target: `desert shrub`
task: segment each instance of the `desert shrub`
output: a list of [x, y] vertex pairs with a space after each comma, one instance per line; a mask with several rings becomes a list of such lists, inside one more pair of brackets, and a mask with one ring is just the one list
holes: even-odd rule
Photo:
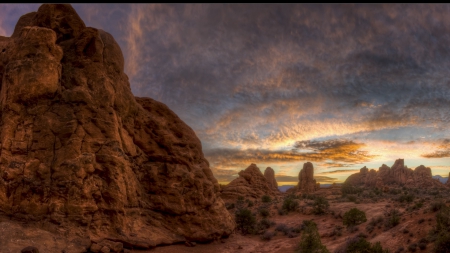
[[348, 195], [350, 196], [347, 196], [347, 199], [351, 202], [356, 202], [357, 199], [356, 196], [352, 195]]
[[313, 213], [316, 214], [323, 214], [327, 212], [329, 207], [329, 204], [327, 200], [323, 197], [316, 197], [313, 204]]
[[413, 202], [414, 198], [414, 195], [410, 194], [406, 194], [408, 195], [403, 195], [398, 198], [398, 201], [402, 203], [405, 202], [409, 203]]
[[292, 211], [294, 211], [298, 209], [299, 204], [295, 199], [295, 198], [291, 196], [287, 196], [283, 201], [282, 210], [286, 211], [288, 213]]
[[374, 217], [370, 220], [369, 225], [376, 226], [383, 222], [384, 221], [384, 217], [382, 216], [376, 216], [378, 217]]
[[300, 242], [296, 251], [298, 253], [329, 253], [329, 252], [325, 246], [321, 242], [316, 223], [312, 221], [304, 221], [304, 227]]
[[342, 229], [344, 228], [338, 225], [336, 225], [333, 230], [331, 234], [329, 235], [332, 236], [341, 236], [342, 234]]
[[437, 212], [438, 211], [443, 207], [446, 206], [444, 205], [446, 204], [441, 201], [436, 201], [431, 204], [431, 209], [433, 212]]
[[247, 206], [249, 207], [253, 207], [254, 205], [254, 203], [250, 200], [247, 199], [246, 202], [247, 202]]
[[259, 210], [259, 214], [263, 217], [268, 217], [270, 214], [269, 210], [265, 208], [263, 208]]
[[262, 202], [265, 203], [270, 203], [272, 200], [270, 196], [266, 195], [262, 196]]
[[265, 233], [261, 235], [261, 239], [264, 240], [268, 241], [272, 239], [272, 238], [275, 234], [274, 232], [270, 231], [265, 231], [267, 232], [263, 232]]
[[375, 228], [373, 225], [368, 224], [366, 227], [366, 231], [369, 233], [372, 233]]
[[417, 247], [417, 244], [413, 243], [414, 244], [410, 244], [408, 247], [408, 250], [411, 252], [415, 252]]
[[342, 195], [345, 196], [348, 194], [357, 194], [363, 191], [359, 188], [350, 184], [351, 183], [344, 183], [343, 185], [342, 183], [341, 189]]
[[366, 217], [365, 212], [362, 211], [356, 208], [353, 208], [344, 214], [343, 219], [343, 224], [348, 227], [351, 226], [358, 225], [362, 223], [367, 221]]
[[335, 251], [335, 253], [386, 253], [390, 252], [386, 249], [383, 249], [379, 241], [373, 244], [367, 241], [364, 237], [358, 236], [355, 237], [350, 239], [342, 246]]
[[434, 244], [434, 252], [437, 253], [448, 253], [450, 248], [450, 233], [443, 231], [441, 231], [438, 235], [436, 240]]
[[281, 208], [279, 209], [278, 210], [278, 215], [283, 216], [281, 215], [286, 215], [287, 213], [287, 211]]
[[278, 231], [284, 233], [284, 235], [288, 234], [290, 232], [290, 228], [285, 224], [281, 223], [282, 224], [278, 224], [275, 229], [275, 231]]
[[395, 209], [392, 209], [386, 212], [386, 213], [385, 228], [388, 229], [389, 229], [396, 226], [400, 223], [400, 213], [399, 211]]
[[235, 216], [236, 228], [244, 234], [250, 233], [253, 232], [256, 222], [256, 220], [254, 216], [250, 210], [244, 208], [237, 211], [236, 210]]
[[271, 222], [267, 219], [263, 218], [265, 219], [260, 220], [257, 225], [257, 226], [259, 230], [263, 230], [267, 229], [271, 227]]
[[436, 231], [440, 232], [443, 231], [448, 232], [448, 231], [450, 228], [450, 208], [445, 206], [444, 207], [440, 209], [440, 210], [436, 215]]
[[315, 199], [315, 196], [313, 195], [308, 194], [304, 193], [303, 195], [302, 193], [302, 197], [303, 199], [307, 199], [311, 200]]
[[398, 189], [390, 189], [389, 193], [393, 195], [397, 195], [398, 194], [402, 192]]
[[418, 246], [421, 250], [425, 250], [427, 246], [428, 242], [428, 240], [424, 238], [423, 237], [420, 241], [419, 239]]

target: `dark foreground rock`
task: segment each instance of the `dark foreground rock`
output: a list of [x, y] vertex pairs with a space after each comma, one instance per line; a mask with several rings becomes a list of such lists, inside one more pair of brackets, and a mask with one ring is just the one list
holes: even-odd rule
[[[235, 226], [218, 195], [220, 187], [203, 155], [200, 141], [190, 127], [165, 105], [150, 98], [134, 98], [127, 77], [124, 73], [124, 59], [118, 45], [110, 34], [99, 29], [87, 27], [70, 5], [44, 4], [35, 12], [21, 16], [11, 38], [0, 37], [0, 140], [1, 144], [0, 163], [0, 210], [16, 220], [49, 222], [68, 229], [69, 233], [88, 235], [95, 239], [107, 238], [122, 242], [124, 246], [147, 248], [162, 244], [188, 241], [208, 241], [229, 235]], [[0, 253], [5, 245], [0, 242]]]

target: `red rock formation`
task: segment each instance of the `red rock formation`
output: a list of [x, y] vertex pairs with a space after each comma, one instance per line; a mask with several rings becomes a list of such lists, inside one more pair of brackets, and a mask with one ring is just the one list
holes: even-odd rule
[[303, 167], [299, 173], [299, 182], [297, 186], [290, 189], [287, 191], [292, 193], [296, 192], [307, 193], [311, 193], [317, 191], [320, 187], [320, 183], [316, 183], [316, 181], [314, 178], [314, 168], [312, 163], [310, 162], [306, 162], [308, 163], [304, 163]]
[[69, 227], [83, 228], [86, 233], [99, 238], [109, 237], [126, 245], [137, 245], [144, 248], [188, 240], [206, 241], [230, 234], [234, 228], [234, 224], [218, 194], [220, 188], [209, 167], [208, 161], [203, 156], [201, 144], [193, 130], [165, 105], [150, 98], [134, 98], [124, 71], [124, 60], [120, 49], [111, 34], [98, 29], [87, 27], [70, 5], [54, 5], [44, 4], [36, 12], [23, 15], [18, 22], [11, 38], [0, 37], [0, 75], [1, 79], [0, 108], [1, 113], [0, 134], [1, 147], [0, 162], [0, 209], [11, 216], [25, 220], [43, 220]]
[[371, 187], [376, 187], [381, 189], [387, 186], [394, 186], [421, 187], [441, 187], [444, 185], [432, 178], [431, 169], [422, 165], [413, 170], [404, 165], [404, 159], [398, 159], [391, 168], [390, 168], [384, 164], [380, 167], [378, 171], [372, 170], [368, 171], [367, 167], [363, 167], [360, 172], [349, 176], [345, 182], [353, 185]]
[[450, 173], [449, 171], [449, 175], [446, 183], [445, 184], [446, 186], [450, 186]]
[[245, 198], [258, 199], [265, 195], [272, 196], [277, 196], [279, 193], [278, 189], [274, 189], [272, 185], [261, 172], [259, 168], [255, 164], [251, 164], [248, 168], [239, 172], [239, 177], [235, 179], [227, 185], [223, 187], [221, 197], [224, 199], [229, 199], [233, 200], [240, 196]]
[[277, 182], [275, 178], [275, 174], [273, 169], [271, 167], [267, 167], [264, 173], [264, 176], [271, 187], [276, 191], [278, 191], [278, 186]]

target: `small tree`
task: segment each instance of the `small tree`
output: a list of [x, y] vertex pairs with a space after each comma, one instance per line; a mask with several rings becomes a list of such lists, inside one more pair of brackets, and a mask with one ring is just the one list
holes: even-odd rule
[[348, 227], [351, 226], [358, 225], [367, 221], [366, 217], [365, 212], [362, 211], [356, 208], [353, 208], [344, 214], [343, 219], [343, 224]]
[[256, 223], [256, 220], [254, 216], [250, 210], [244, 208], [242, 209], [237, 210], [235, 214], [236, 228], [241, 231], [244, 235], [253, 231]]
[[296, 251], [298, 253], [330, 253], [327, 249], [321, 242], [316, 223], [312, 221], [304, 221], [304, 226], [305, 224], [304, 230], [301, 237], [301, 240], [298, 247]]
[[293, 211], [294, 211], [298, 208], [299, 204], [294, 198], [294, 196], [288, 196], [283, 200], [282, 210], [286, 211], [287, 213]]
[[270, 203], [272, 201], [270, 196], [266, 195], [262, 196], [262, 202], [265, 203]]
[[323, 197], [318, 197], [314, 200], [313, 207], [313, 212], [316, 214], [325, 214], [329, 207], [329, 204], [327, 200]]

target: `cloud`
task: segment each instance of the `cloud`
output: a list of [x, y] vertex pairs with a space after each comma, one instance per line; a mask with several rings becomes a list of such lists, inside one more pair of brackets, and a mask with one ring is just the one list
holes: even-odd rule
[[244, 149], [246, 150], [235, 149], [219, 149], [205, 150], [205, 157], [209, 160], [212, 167], [222, 168], [235, 168], [243, 167], [251, 163], [280, 164], [284, 163], [304, 161], [321, 162], [326, 162], [330, 160], [335, 162], [348, 163], [361, 163], [369, 161], [375, 157], [366, 151], [360, 150], [365, 145], [346, 140], [329, 140], [325, 141], [297, 141], [290, 150]]
[[326, 174], [335, 174], [346, 173], [350, 172], [355, 173], [359, 171], [357, 170], [336, 170], [332, 171], [328, 171], [319, 173], [323, 175]]
[[437, 146], [437, 150], [433, 151], [434, 152], [426, 153], [422, 154], [422, 157], [427, 158], [441, 158], [450, 157], [450, 139], [443, 139]]

